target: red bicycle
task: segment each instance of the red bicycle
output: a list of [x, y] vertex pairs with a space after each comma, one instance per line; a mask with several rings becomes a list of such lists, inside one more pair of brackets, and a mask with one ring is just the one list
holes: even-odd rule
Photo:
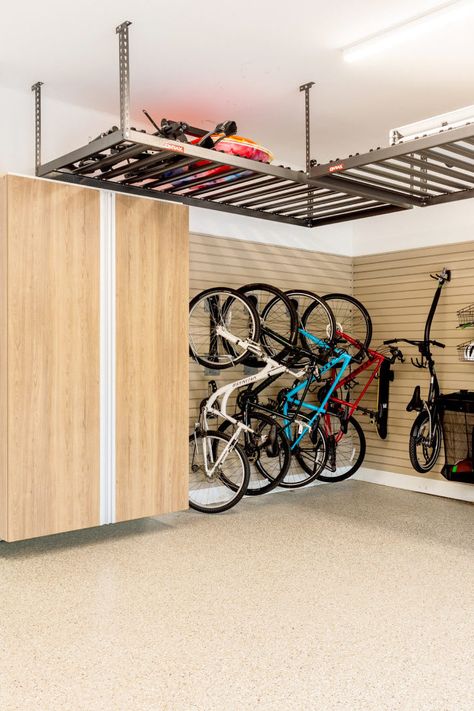
[[[358, 364], [350, 373], [341, 379], [329, 400], [326, 413], [321, 417], [320, 425], [327, 437], [329, 456], [324, 470], [319, 473], [317, 479], [327, 482], [337, 482], [348, 478], [356, 472], [364, 460], [366, 449], [365, 436], [361, 426], [354, 416], [356, 410], [368, 416], [375, 422], [379, 436], [383, 439], [387, 437], [389, 385], [395, 376], [390, 366], [397, 360], [403, 361], [403, 355], [398, 347], [390, 346], [383, 352], [369, 348], [372, 332], [372, 326], [370, 317], [364, 306], [352, 296], [343, 294], [330, 294], [323, 298], [335, 316], [337, 345], [351, 354], [354, 363]], [[377, 406], [376, 412], [364, 407], [360, 403], [377, 375], [378, 383]], [[304, 314], [302, 320], [304, 326], [310, 333], [319, 319], [319, 308], [317, 304], [311, 304]], [[338, 371], [334, 369], [324, 384], [317, 391], [317, 398], [322, 402]], [[356, 398], [351, 397], [358, 380], [356, 379], [366, 372], [368, 376]]]
[[[364, 349], [366, 359], [351, 372], [340, 380], [336, 389], [329, 400], [326, 413], [321, 419], [320, 424], [327, 437], [329, 454], [325, 469], [319, 474], [318, 479], [327, 482], [336, 482], [349, 478], [358, 470], [364, 460], [366, 449], [366, 441], [362, 427], [354, 416], [356, 411], [369, 416], [375, 423], [379, 436], [384, 440], [387, 436], [389, 393], [389, 385], [395, 376], [390, 366], [397, 360], [403, 361], [403, 355], [397, 347], [390, 347], [386, 354], [368, 347]], [[377, 409], [373, 410], [362, 406], [361, 402], [376, 377], [378, 382]], [[346, 342], [355, 348], [360, 348], [360, 342], [343, 332], [338, 332], [338, 340]], [[336, 374], [335, 370], [326, 382], [317, 392], [318, 399], [322, 401]], [[357, 378], [364, 373], [369, 374], [357, 396], [352, 399], [351, 394], [358, 383]]]

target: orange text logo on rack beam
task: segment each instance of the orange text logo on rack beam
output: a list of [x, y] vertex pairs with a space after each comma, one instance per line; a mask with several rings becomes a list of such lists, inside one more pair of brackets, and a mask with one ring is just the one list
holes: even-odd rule
[[337, 163], [339, 164], [331, 165], [329, 168], [329, 172], [331, 173], [343, 170], [344, 168], [344, 164], [342, 163]]
[[164, 144], [163, 142], [163, 149], [169, 150], [174, 152], [183, 153], [184, 153], [185, 149], [185, 145], [178, 145], [175, 143], [169, 143], [165, 142]]

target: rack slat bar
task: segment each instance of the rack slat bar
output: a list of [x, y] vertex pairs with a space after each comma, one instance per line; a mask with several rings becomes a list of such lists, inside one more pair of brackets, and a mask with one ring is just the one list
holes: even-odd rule
[[[459, 189], [459, 183], [454, 183], [448, 179], [429, 173], [429, 175], [422, 169], [417, 170], [413, 167], [409, 167], [389, 161], [386, 161], [379, 164], [381, 168], [409, 176], [415, 180], [422, 180], [424, 185], [433, 184], [433, 191], [444, 192], [448, 186], [449, 187]], [[426, 168], [426, 163], [423, 162], [423, 167]]]
[[[427, 179], [429, 173], [433, 172], [438, 174], [443, 175], [463, 181], [470, 184], [474, 183], [474, 176], [470, 177], [462, 174], [458, 171], [430, 162], [419, 159], [409, 156], [400, 156], [397, 160], [411, 165], [415, 165], [427, 171]], [[466, 186], [461, 183], [457, 182], [458, 189], [465, 189]]]
[[[202, 177], [195, 181], [190, 182], [184, 185], [180, 185], [166, 190], [166, 192], [172, 194], [179, 193], [184, 190], [189, 190], [190, 187], [202, 186], [208, 184], [217, 178], [216, 177], [226, 178], [230, 177], [234, 175], [240, 175], [243, 171], [239, 168], [232, 168], [228, 167], [230, 168], [224, 172], [219, 173], [218, 176], [209, 176], [202, 178]], [[208, 165], [205, 169], [209, 170]]]
[[[147, 183], [144, 187], [151, 188], [155, 188], [175, 182], [186, 181], [188, 184], [190, 178], [201, 174], [219, 165], [215, 163], [211, 163], [208, 165], [194, 168], [174, 177], [167, 177]], [[182, 189], [187, 186], [186, 184], [178, 188], [178, 186], [169, 192], [175, 192], [179, 189]], [[199, 162], [197, 161], [193, 161], [193, 165]], [[173, 165], [171, 169], [176, 169]], [[208, 183], [211, 178], [207, 178]], [[197, 183], [193, 183], [193, 185]]]
[[[354, 199], [349, 196], [345, 195], [335, 195], [334, 197], [326, 198], [322, 198], [321, 200], [313, 202], [314, 210], [315, 215], [318, 207], [332, 206], [334, 204], [343, 203], [347, 204]], [[287, 210], [283, 210], [280, 214], [290, 214], [293, 210], [298, 209], [293, 207]], [[362, 200], [366, 200], [366, 198], [357, 198]]]
[[[348, 175], [356, 179], [361, 178], [367, 175], [367, 179], [375, 184], [382, 185], [386, 184], [383, 179], [404, 184], [396, 187], [394, 184], [393, 188], [414, 195], [424, 198], [427, 194], [417, 191], [415, 187], [424, 187], [437, 193], [443, 193], [445, 188], [435, 187], [432, 181], [428, 181], [425, 174], [419, 171], [415, 172], [401, 166], [399, 170], [393, 168], [391, 172], [368, 166], [347, 171], [344, 175]], [[382, 180], [374, 179], [371, 175], [380, 176]], [[416, 185], [422, 180], [423, 185]], [[382, 169], [386, 164], [381, 164]], [[411, 186], [407, 189], [406, 185]]]
[[[115, 161], [118, 165], [114, 168], [113, 166], [106, 172], [96, 177], [100, 178], [102, 180], [111, 180], [121, 175], [127, 176], [127, 177], [137, 170], [150, 166], [153, 166], [155, 171], [158, 166], [162, 166], [165, 164], [167, 169], [171, 169], [176, 160], [176, 154], [170, 154], [166, 155], [165, 152], [160, 152], [140, 159], [133, 163], [124, 163], [119, 160]], [[141, 154], [143, 154], [143, 150], [142, 148]]]
[[[372, 207], [374, 206], [374, 201], [366, 198], [354, 198], [348, 199], [346, 198], [347, 201], [336, 208], [330, 205], [321, 207], [320, 209], [313, 209], [312, 214], [317, 217], [319, 215], [325, 215], [340, 214], [360, 208], [360, 206], [365, 205]], [[294, 217], [307, 212], [307, 208], [306, 210], [288, 213], [288, 216]]]
[[429, 201], [432, 205], [450, 202], [472, 198], [474, 198], [474, 189], [466, 189], [466, 190], [453, 193], [446, 194], [434, 197]]
[[448, 150], [453, 153], [466, 157], [474, 161], [474, 150], [461, 146], [457, 144], [450, 144], [443, 145], [443, 150]]
[[255, 175], [251, 176], [247, 176], [233, 180], [232, 183], [225, 184], [224, 182], [218, 183], [214, 186], [205, 188], [201, 188], [195, 191], [195, 195], [212, 198], [212, 200], [216, 200], [226, 196], [235, 195], [249, 190], [258, 186], [266, 186], [278, 183], [284, 183], [285, 181], [278, 177], [271, 178], [268, 176]]
[[319, 188], [302, 188], [298, 186], [292, 186], [290, 185], [282, 187], [274, 187], [273, 189], [263, 192], [257, 194], [257, 198], [249, 201], [245, 200], [243, 203], [242, 198], [231, 201], [226, 201], [226, 204], [239, 203], [239, 207], [252, 207], [266, 203], [265, 202], [272, 201], [275, 199], [284, 199], [287, 197], [292, 197], [300, 194], [308, 196], [310, 194], [323, 191], [325, 189]]
[[381, 205], [381, 206], [365, 210], [360, 210], [356, 212], [322, 218], [314, 219], [311, 225], [313, 227], [319, 227], [343, 222], [389, 214], [395, 212], [399, 212], [403, 209], [396, 206], [388, 205]]
[[[441, 153], [434, 149], [432, 150], [427, 150], [420, 153], [421, 155], [432, 159], [438, 161], [449, 164], [449, 166], [455, 166], [469, 173], [474, 173], [474, 165], [461, 160], [460, 159], [450, 155]], [[444, 150], [444, 147], [441, 148]]]
[[[303, 195], [290, 200], [285, 200], [282, 202], [273, 202], [269, 204], [261, 205], [259, 209], [269, 210], [274, 209], [279, 210], [287, 206], [297, 204], [308, 203], [308, 195]], [[315, 196], [313, 199], [315, 205], [319, 201], [324, 199], [326, 195], [332, 195], [333, 193], [326, 191], [323, 193], [317, 193], [318, 201]]]
[[166, 172], [170, 170], [175, 170], [182, 167], [191, 166], [197, 162], [194, 158], [187, 158], [171, 163], [169, 163], [159, 168], [154, 167], [147, 170], [139, 170], [133, 177], [127, 178], [124, 182], [127, 184], [135, 184], [141, 182], [143, 182], [148, 179], [154, 179]]

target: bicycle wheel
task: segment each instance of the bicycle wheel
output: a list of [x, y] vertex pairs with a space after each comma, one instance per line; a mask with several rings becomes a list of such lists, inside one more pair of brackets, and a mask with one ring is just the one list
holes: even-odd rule
[[409, 454], [411, 463], [414, 469], [421, 473], [425, 473], [431, 470], [436, 463], [441, 449], [442, 434], [441, 423], [437, 414], [433, 417], [432, 434], [430, 438], [430, 418], [427, 411], [423, 410], [417, 416], [412, 426], [409, 438]]
[[296, 343], [298, 338], [298, 320], [290, 300], [284, 293], [272, 285], [258, 283], [242, 286], [238, 292], [244, 294], [254, 305], [260, 317], [260, 342], [266, 353], [277, 362], [282, 362]]
[[316, 480], [326, 464], [328, 453], [327, 440], [322, 427], [318, 426], [313, 428], [305, 434], [300, 444], [292, 449], [293, 458], [288, 471], [280, 486], [284, 488], [294, 489], [303, 487]]
[[335, 415], [325, 414], [322, 419], [324, 428], [328, 443], [329, 452], [326, 467], [317, 477], [320, 481], [333, 483], [347, 479], [353, 475], [361, 466], [365, 457], [366, 449], [366, 441], [364, 433], [358, 421], [351, 416], [348, 420], [342, 420]]
[[235, 345], [223, 337], [218, 335], [216, 331], [218, 326], [225, 328], [234, 336], [242, 340], [249, 339], [256, 342], [259, 338], [260, 326], [258, 313], [252, 303], [242, 294], [235, 290], [228, 288], [216, 287], [204, 291], [198, 294], [191, 300], [189, 310], [189, 332], [190, 354], [195, 360], [206, 367], [219, 370], [231, 367], [242, 361], [247, 355], [246, 349], [239, 345]]
[[[250, 473], [249, 465], [244, 452], [238, 443], [233, 443], [226, 452], [231, 437], [219, 432], [209, 431], [205, 433], [192, 433], [189, 438], [190, 452], [189, 504], [191, 508], [206, 513], [217, 513], [225, 511], [236, 505], [247, 489]], [[222, 461], [218, 461], [222, 455]]]
[[[330, 308], [334, 316], [336, 324], [336, 340], [355, 360], [363, 357], [365, 350], [369, 346], [372, 335], [372, 325], [370, 316], [367, 310], [358, 300], [351, 296], [343, 294], [333, 293], [323, 297], [325, 301]], [[311, 332], [312, 325], [311, 318], [311, 305], [304, 317], [304, 321], [306, 329]], [[344, 333], [351, 337], [358, 342], [358, 345], [354, 345], [348, 342], [338, 334]]]
[[[307, 290], [296, 289], [284, 292], [288, 296], [297, 315], [299, 328], [304, 328], [303, 321], [303, 316], [311, 305], [313, 308], [311, 322], [311, 333], [330, 347], [334, 341], [335, 331], [335, 320], [331, 310], [324, 300], [312, 292]], [[324, 345], [319, 345], [310, 339], [305, 337], [300, 331], [299, 338], [302, 347], [310, 352], [320, 354], [327, 350]], [[309, 359], [303, 355], [298, 360], [297, 365], [304, 365]], [[293, 365], [297, 364], [292, 362]]]
[[[290, 446], [282, 427], [270, 416], [254, 411], [245, 418], [245, 424], [252, 428], [252, 432], [241, 431], [241, 445], [250, 464], [250, 478], [246, 494], [251, 495], [258, 495], [266, 493], [278, 486], [288, 470], [291, 458]], [[234, 433], [235, 425], [228, 420], [219, 427], [219, 432]], [[241, 420], [245, 417], [241, 415], [236, 419]]]

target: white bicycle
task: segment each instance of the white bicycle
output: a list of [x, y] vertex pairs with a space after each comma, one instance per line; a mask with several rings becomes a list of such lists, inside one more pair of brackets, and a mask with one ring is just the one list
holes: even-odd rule
[[[291, 462], [291, 448], [282, 426], [275, 419], [264, 413], [253, 410], [245, 417], [234, 417], [228, 413], [229, 399], [237, 389], [287, 372], [297, 380], [307, 376], [307, 367], [295, 371], [273, 359], [257, 341], [260, 334], [260, 320], [254, 305], [246, 296], [232, 289], [216, 288], [200, 293], [190, 304], [190, 353], [200, 364], [219, 369], [226, 368], [250, 357], [265, 366], [256, 373], [216, 389], [201, 404], [199, 420], [190, 438], [190, 507], [200, 511], [210, 513], [222, 512], [237, 504], [244, 494], [254, 495], [266, 493], [276, 487], [284, 479]], [[209, 428], [209, 420], [220, 418], [232, 425], [231, 435]]]

